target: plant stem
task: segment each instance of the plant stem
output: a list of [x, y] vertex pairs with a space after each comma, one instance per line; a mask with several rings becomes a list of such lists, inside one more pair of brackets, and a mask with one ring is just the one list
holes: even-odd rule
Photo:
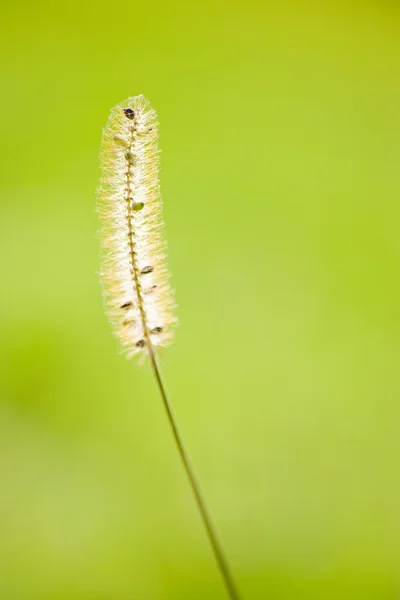
[[241, 598], [235, 584], [227, 559], [223, 550], [206, 503], [192, 466], [175, 418], [172, 407], [165, 388], [157, 362], [154, 350], [151, 343], [148, 343], [149, 356], [152, 369], [154, 373], [174, 439], [192, 490], [195, 498], [211, 545], [222, 577], [230, 599], [233, 600], [241, 600]]

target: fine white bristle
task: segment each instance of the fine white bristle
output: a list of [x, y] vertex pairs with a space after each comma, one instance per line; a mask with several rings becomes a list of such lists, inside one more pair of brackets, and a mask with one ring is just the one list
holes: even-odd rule
[[170, 286], [166, 258], [166, 245], [163, 238], [162, 202], [160, 195], [158, 172], [159, 160], [157, 115], [147, 100], [141, 95], [130, 98], [113, 108], [103, 133], [101, 148], [101, 163], [102, 173], [100, 193], [100, 212], [102, 223], [103, 266], [101, 276], [108, 314], [114, 329], [128, 355], [145, 351], [148, 346], [165, 346], [171, 343], [176, 320], [173, 315], [174, 301]]

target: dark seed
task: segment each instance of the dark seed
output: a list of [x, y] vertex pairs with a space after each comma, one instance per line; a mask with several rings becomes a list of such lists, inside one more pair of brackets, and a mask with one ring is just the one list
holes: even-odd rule
[[123, 309], [131, 308], [133, 306], [132, 302], [129, 301], [122, 304], [120, 308]]
[[141, 348], [145, 346], [145, 342], [146, 343], [144, 339], [140, 339], [136, 344], [136, 348], [137, 347]]
[[135, 112], [130, 108], [126, 108], [125, 110], [124, 108], [124, 113], [127, 118], [131, 120], [133, 120], [135, 116]]
[[154, 268], [155, 267], [149, 266], [144, 267], [141, 271], [141, 274], [147, 274], [152, 272]]
[[134, 166], [136, 163], [136, 158], [134, 154], [129, 150], [127, 150], [124, 154], [124, 155], [126, 159], [129, 164]]
[[135, 321], [132, 319], [126, 319], [123, 321], [123, 325], [125, 326], [129, 325], [133, 325]]
[[162, 328], [161, 326], [156, 326], [158, 327], [154, 327], [151, 331], [152, 334], [159, 333], [161, 333], [163, 329]]

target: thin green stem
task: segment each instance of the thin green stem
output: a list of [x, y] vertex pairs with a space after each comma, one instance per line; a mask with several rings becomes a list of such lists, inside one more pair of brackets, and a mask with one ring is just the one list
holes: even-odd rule
[[212, 548], [220, 571], [230, 599], [233, 600], [242, 600], [238, 591], [226, 557], [219, 539], [206, 503], [192, 466], [175, 418], [172, 407], [165, 388], [158, 365], [154, 350], [149, 339], [148, 342], [148, 347], [151, 366], [155, 376], [175, 442], [197, 504]]

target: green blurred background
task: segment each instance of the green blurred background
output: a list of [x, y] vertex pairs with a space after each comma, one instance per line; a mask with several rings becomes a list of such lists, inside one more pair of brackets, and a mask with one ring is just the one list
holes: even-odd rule
[[399, 195], [400, 191], [400, 5], [394, 1], [265, 2], [220, 0], [135, 3], [72, 2], [13, 2], [3, 9], [0, 44], [1, 53], [0, 358], [0, 600], [223, 600], [226, 596], [170, 435], [156, 387], [146, 366], [140, 367], [121, 356], [104, 315], [98, 278], [99, 250], [95, 205], [100, 137], [111, 107], [130, 95], [145, 94], [159, 113], [162, 154], [161, 180], [172, 276], [181, 319], [174, 346], [161, 355], [164, 374], [188, 445], [245, 600], [395, 599], [400, 597], [400, 373]]

